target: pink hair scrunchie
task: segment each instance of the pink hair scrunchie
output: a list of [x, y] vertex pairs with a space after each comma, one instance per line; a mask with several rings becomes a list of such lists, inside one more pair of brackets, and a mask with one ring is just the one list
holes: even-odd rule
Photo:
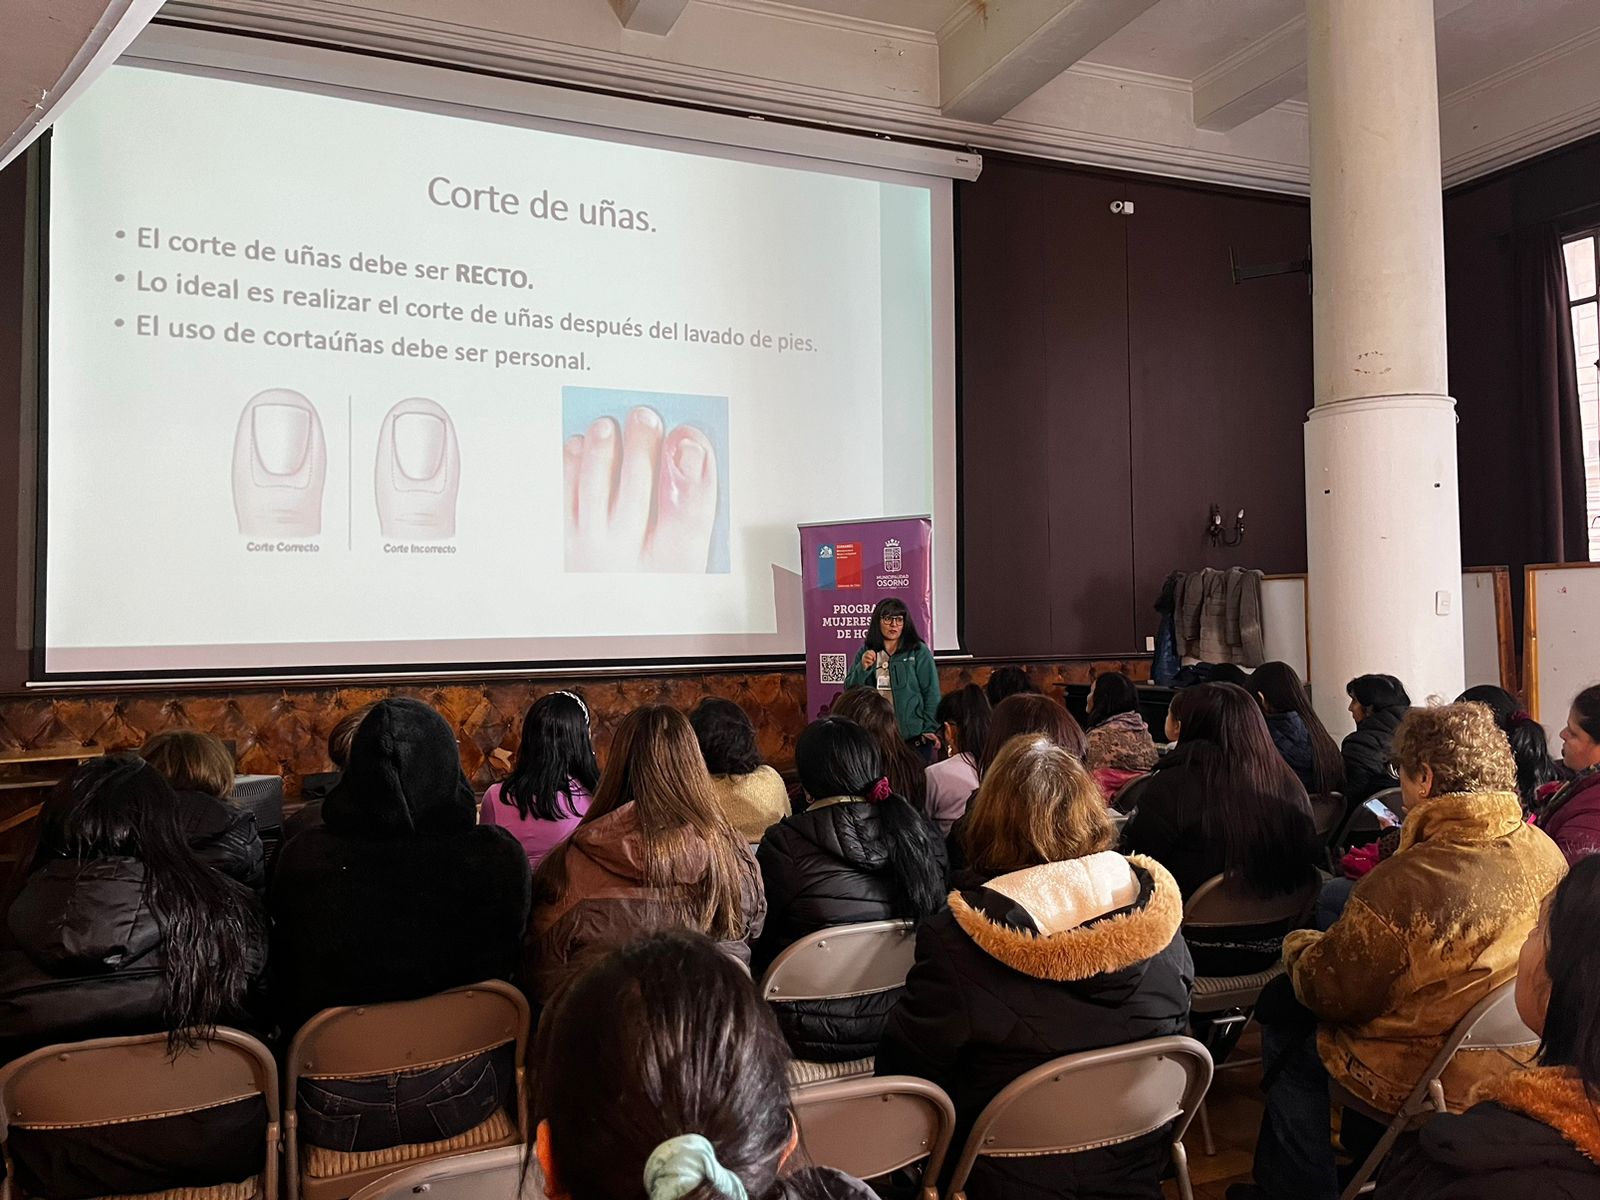
[[892, 793], [890, 783], [886, 777], [879, 777], [872, 785], [868, 795], [869, 801], [874, 804], [881, 803], [889, 798]]

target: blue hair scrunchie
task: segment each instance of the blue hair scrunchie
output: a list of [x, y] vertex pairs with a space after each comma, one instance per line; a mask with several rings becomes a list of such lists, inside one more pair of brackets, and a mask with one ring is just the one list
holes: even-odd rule
[[678, 1200], [705, 1182], [731, 1200], [747, 1200], [747, 1190], [737, 1175], [722, 1166], [710, 1141], [700, 1134], [686, 1134], [664, 1140], [651, 1154], [645, 1164], [643, 1175], [644, 1188], [649, 1200]]

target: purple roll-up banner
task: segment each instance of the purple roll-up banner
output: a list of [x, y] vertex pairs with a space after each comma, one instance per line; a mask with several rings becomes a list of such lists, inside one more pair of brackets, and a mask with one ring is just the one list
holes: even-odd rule
[[824, 715], [843, 691], [846, 674], [862, 646], [873, 609], [879, 601], [892, 596], [903, 601], [924, 640], [932, 647], [931, 517], [914, 516], [799, 525], [803, 582], [807, 705], [808, 721]]

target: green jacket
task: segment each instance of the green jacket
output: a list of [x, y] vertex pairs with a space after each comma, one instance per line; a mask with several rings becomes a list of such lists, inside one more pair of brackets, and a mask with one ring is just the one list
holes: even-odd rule
[[[913, 649], [897, 651], [890, 659], [890, 682], [898, 726], [903, 737], [908, 740], [938, 730], [936, 712], [941, 699], [939, 680], [933, 654], [925, 643], [919, 643]], [[864, 646], [858, 653], [845, 681], [845, 688], [876, 687], [876, 664], [871, 669], [861, 666], [866, 650]]]

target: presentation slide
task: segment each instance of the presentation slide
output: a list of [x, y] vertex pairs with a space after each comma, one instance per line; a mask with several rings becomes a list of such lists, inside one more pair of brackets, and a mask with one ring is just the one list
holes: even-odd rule
[[44, 659], [47, 674], [209, 672], [796, 655], [802, 650], [797, 523], [953, 510], [954, 449], [938, 446], [940, 356], [950, 354], [950, 329], [936, 329], [935, 270], [949, 271], [949, 181], [593, 130], [582, 137], [514, 116], [138, 65], [115, 66], [62, 119], [51, 137], [48, 220]]

